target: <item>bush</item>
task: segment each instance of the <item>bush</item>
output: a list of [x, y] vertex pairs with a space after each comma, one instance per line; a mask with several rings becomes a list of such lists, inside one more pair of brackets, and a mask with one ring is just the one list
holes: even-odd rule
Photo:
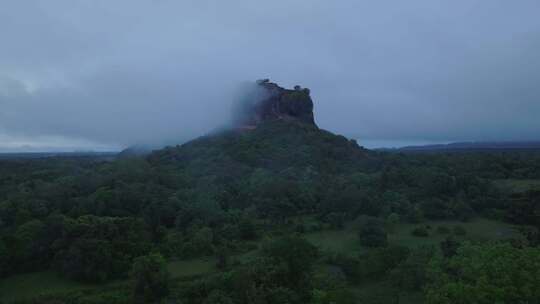
[[427, 228], [423, 226], [419, 226], [419, 227], [414, 228], [411, 233], [413, 235], [417, 237], [428, 237], [429, 235], [428, 229]]

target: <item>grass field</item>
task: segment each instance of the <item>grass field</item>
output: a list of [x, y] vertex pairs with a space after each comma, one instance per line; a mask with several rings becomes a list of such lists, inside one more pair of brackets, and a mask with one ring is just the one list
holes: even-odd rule
[[[45, 271], [32, 273], [16, 275], [2, 280], [0, 280], [0, 303], [30, 298], [45, 294], [70, 292], [89, 289], [103, 288], [118, 282], [112, 282], [100, 285], [94, 284], [85, 284], [63, 278], [52, 271]], [[202, 275], [218, 271], [215, 267], [216, 262], [214, 257], [206, 257], [189, 260], [177, 261], [172, 261], [167, 265], [173, 279], [177, 279], [188, 278], [192, 276]]]
[[323, 251], [348, 252], [353, 252], [360, 251], [361, 247], [358, 238], [358, 232], [351, 227], [343, 230], [334, 230], [314, 232], [306, 234], [306, 239]]
[[182, 278], [211, 273], [217, 271], [216, 266], [216, 261], [214, 257], [206, 257], [197, 259], [174, 261], [169, 263], [168, 266], [169, 271], [173, 279]]
[[[386, 303], [413, 304], [423, 303], [423, 296], [422, 292], [408, 292], [407, 294], [401, 293], [396, 295], [396, 290], [389, 286], [387, 282], [371, 282], [373, 283], [366, 284], [356, 287], [352, 287], [351, 290], [356, 296], [357, 299], [362, 299], [362, 303], [375, 303], [379, 304]], [[399, 296], [399, 303], [397, 300]]]
[[40, 272], [16, 275], [0, 281], [0, 301], [5, 301], [7, 302], [15, 300], [34, 297], [42, 294], [81, 290], [99, 287], [97, 285], [85, 284], [80, 283], [63, 278], [51, 271], [46, 271], [44, 272]]
[[[499, 240], [519, 237], [520, 235], [512, 225], [505, 223], [486, 219], [478, 218], [465, 223], [457, 221], [428, 221], [421, 224], [412, 224], [404, 223], [396, 225], [392, 232], [388, 236], [389, 244], [405, 246], [412, 248], [424, 245], [437, 245], [448, 235], [436, 233], [437, 227], [444, 226], [451, 230], [456, 226], [461, 226], [466, 230], [467, 234], [458, 238], [476, 241]], [[324, 251], [331, 251], [351, 254], [360, 252], [362, 248], [358, 239], [358, 232], [359, 228], [357, 224], [353, 222], [348, 224], [343, 230], [335, 230], [306, 233], [306, 238], [320, 249]], [[414, 236], [410, 233], [414, 228], [421, 225], [428, 225], [432, 227], [429, 237], [420, 237]]]

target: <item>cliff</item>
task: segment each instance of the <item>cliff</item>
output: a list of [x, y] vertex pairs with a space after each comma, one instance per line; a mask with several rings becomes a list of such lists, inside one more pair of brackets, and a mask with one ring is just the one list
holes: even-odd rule
[[313, 102], [310, 96], [310, 89], [297, 86], [293, 89], [285, 89], [267, 79], [256, 81], [256, 89], [246, 97], [238, 123], [239, 127], [253, 128], [262, 122], [278, 120], [291, 121], [296, 121], [316, 126], [313, 111]]

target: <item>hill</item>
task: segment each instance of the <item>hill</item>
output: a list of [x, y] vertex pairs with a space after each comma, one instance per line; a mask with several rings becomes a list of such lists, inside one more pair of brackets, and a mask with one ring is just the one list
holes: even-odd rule
[[276, 120], [262, 123], [252, 130], [246, 131], [230, 130], [207, 136], [202, 137], [179, 146], [166, 148], [153, 153], [148, 157], [151, 163], [157, 165], [175, 165], [186, 169], [196, 175], [212, 174], [241, 175], [255, 168], [262, 168], [278, 173], [291, 168], [304, 170], [308, 168], [322, 172], [348, 172], [361, 168], [368, 168], [375, 160], [368, 150], [362, 148], [354, 141], [318, 128], [313, 125], [296, 122]]
[[446, 144], [423, 145], [419, 146], [408, 146], [395, 149], [383, 149], [388, 151], [411, 152], [448, 152], [471, 151], [499, 151], [522, 150], [540, 150], [540, 141], [496, 141], [494, 142], [458, 142]]
[[245, 99], [236, 124], [230, 129], [201, 137], [181, 145], [156, 151], [149, 155], [148, 160], [155, 166], [174, 166], [187, 170], [191, 176], [214, 176], [234, 178], [249, 175], [254, 169], [264, 169], [276, 174], [284, 173], [302, 175], [306, 170], [320, 174], [345, 174], [355, 171], [365, 171], [377, 166], [378, 162], [374, 154], [359, 146], [357, 142], [321, 129], [315, 123], [313, 111], [313, 102], [309, 94], [309, 89], [302, 89], [298, 86], [293, 90], [284, 89], [266, 80], [260, 80], [255, 85], [256, 93], [250, 92]]

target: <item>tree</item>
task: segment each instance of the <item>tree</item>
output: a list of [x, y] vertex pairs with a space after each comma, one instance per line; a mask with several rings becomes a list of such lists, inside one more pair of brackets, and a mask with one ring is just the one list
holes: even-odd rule
[[59, 272], [75, 280], [94, 282], [102, 282], [107, 280], [126, 276], [132, 264], [134, 258], [148, 253], [150, 245], [149, 241], [150, 236], [142, 220], [133, 218], [119, 218], [88, 216], [83, 216], [75, 220], [71, 220], [66, 223], [66, 231], [60, 239], [56, 241], [54, 245], [56, 250], [55, 258], [55, 266]]
[[169, 294], [169, 285], [170, 277], [165, 260], [160, 254], [153, 253], [148, 255], [139, 257], [134, 260], [132, 271], [133, 283], [133, 295], [135, 303], [156, 303], [158, 302]]
[[383, 247], [387, 246], [387, 234], [382, 223], [378, 220], [374, 219], [370, 219], [361, 227], [359, 234], [360, 241], [363, 246], [370, 247]]
[[434, 252], [433, 248], [427, 247], [421, 247], [412, 251], [407, 258], [391, 271], [389, 276], [391, 284], [396, 288], [395, 297], [395, 303], [400, 303], [401, 294], [407, 291], [416, 291], [421, 290], [427, 280], [427, 273], [428, 265], [432, 257]]
[[318, 256], [318, 252], [317, 248], [307, 241], [299, 236], [294, 235], [292, 236], [287, 236], [277, 240], [271, 241], [263, 245], [262, 254], [278, 263], [284, 263], [287, 267], [289, 274], [289, 280], [291, 284], [291, 287], [298, 287], [298, 285], [303, 283], [307, 275], [311, 274], [313, 265]]
[[488, 303], [538, 303], [540, 299], [540, 290], [538, 286], [538, 279], [540, 275], [540, 248], [532, 248], [528, 247], [521, 249], [513, 247], [509, 244], [503, 243], [491, 243], [493, 244], [474, 245], [466, 244], [459, 248], [456, 255], [447, 260], [439, 258], [433, 260], [429, 267], [430, 281], [426, 289], [426, 299], [428, 304], [471, 303], [479, 304]]
[[296, 235], [291, 235], [276, 239], [270, 240], [263, 244], [261, 251], [261, 257], [253, 261], [240, 271], [236, 272], [234, 280], [238, 298], [244, 299], [244, 303], [267, 303], [271, 304], [292, 303], [309, 303], [311, 299], [313, 266], [318, 256], [317, 248], [304, 239]]
[[459, 249], [460, 243], [456, 241], [454, 237], [450, 236], [449, 236], [445, 238], [445, 240], [440, 243], [440, 247], [444, 257], [449, 258], [453, 257], [457, 252], [458, 247]]

